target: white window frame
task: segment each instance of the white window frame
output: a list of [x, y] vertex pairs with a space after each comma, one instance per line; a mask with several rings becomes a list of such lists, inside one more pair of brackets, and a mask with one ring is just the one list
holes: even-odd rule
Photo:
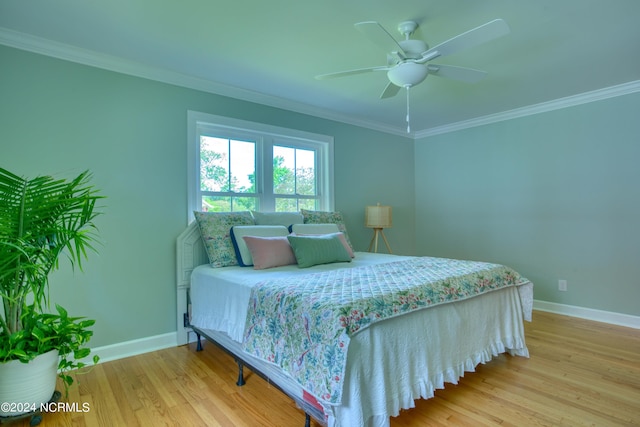
[[247, 135], [256, 140], [257, 147], [256, 154], [256, 190], [259, 195], [259, 202], [260, 210], [266, 212], [273, 211], [275, 206], [275, 199], [272, 193], [272, 164], [272, 159], [265, 160], [268, 153], [272, 153], [272, 145], [279, 145], [304, 149], [313, 149], [317, 152], [316, 178], [319, 201], [319, 210], [334, 211], [334, 171], [333, 158], [334, 139], [330, 136], [225, 117], [194, 111], [188, 111], [187, 118], [188, 163], [187, 172], [187, 216], [189, 224], [193, 219], [193, 211], [201, 211], [200, 168], [200, 137], [204, 134], [215, 134], [230, 138], [247, 138]]

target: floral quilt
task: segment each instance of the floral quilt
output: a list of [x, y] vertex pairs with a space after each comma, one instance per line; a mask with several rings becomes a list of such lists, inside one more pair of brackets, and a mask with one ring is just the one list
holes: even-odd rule
[[419, 257], [407, 260], [354, 268], [343, 268], [301, 276], [262, 282], [253, 287], [249, 304], [243, 346], [245, 351], [279, 366], [305, 389], [328, 404], [340, 404], [350, 337], [373, 323], [424, 308], [465, 299], [494, 290], [528, 282], [515, 271], [502, 265], [479, 262], [427, 257]]

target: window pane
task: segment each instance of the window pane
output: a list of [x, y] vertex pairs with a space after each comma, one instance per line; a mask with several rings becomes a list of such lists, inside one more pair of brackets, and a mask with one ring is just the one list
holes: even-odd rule
[[231, 191], [243, 193], [255, 193], [255, 143], [243, 141], [230, 140], [230, 149]]
[[275, 194], [290, 195], [316, 195], [316, 166], [315, 151], [302, 149], [278, 146], [273, 146], [273, 190]]
[[295, 149], [287, 147], [277, 146], [273, 146], [273, 190], [274, 194], [284, 194], [295, 195], [295, 176], [294, 172], [295, 164]]
[[232, 211], [239, 211], [256, 210], [260, 210], [257, 203], [257, 199], [253, 197], [232, 197]]
[[299, 202], [298, 207], [299, 209], [316, 210], [320, 207], [317, 206], [317, 201], [313, 199], [300, 199]]
[[202, 212], [224, 212], [235, 211], [258, 210], [258, 205], [256, 197], [244, 197], [222, 196], [202, 196]]
[[231, 210], [231, 197], [209, 196], [202, 196], [202, 212], [227, 212]]
[[201, 191], [227, 192], [231, 191], [245, 193], [255, 193], [255, 142], [250, 142], [203, 136], [201, 142], [200, 159]]
[[200, 141], [200, 188], [204, 191], [229, 191], [229, 171], [228, 167], [229, 149], [228, 139], [217, 138], [205, 136], [201, 136]]
[[315, 157], [315, 151], [310, 150], [296, 149], [296, 194], [305, 195], [316, 195]]
[[297, 203], [297, 199], [283, 198], [276, 198], [276, 205], [275, 212], [294, 212], [298, 211]]

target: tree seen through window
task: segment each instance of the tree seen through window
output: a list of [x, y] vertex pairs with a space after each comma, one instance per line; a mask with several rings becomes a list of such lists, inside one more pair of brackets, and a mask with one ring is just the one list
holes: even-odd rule
[[[202, 196], [202, 211], [227, 211], [260, 210], [260, 195], [256, 188], [256, 142], [205, 136], [201, 136], [200, 153], [200, 188]], [[272, 160], [272, 172], [273, 194], [275, 198], [275, 211], [297, 211], [301, 209], [317, 209], [316, 154], [314, 150], [274, 145], [270, 156]]]

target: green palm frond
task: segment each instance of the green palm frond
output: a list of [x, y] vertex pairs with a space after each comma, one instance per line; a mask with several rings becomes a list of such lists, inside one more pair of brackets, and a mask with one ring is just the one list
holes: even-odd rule
[[90, 182], [91, 175], [87, 170], [72, 180], [55, 179], [49, 176], [42, 176], [27, 180], [0, 167], [0, 295], [3, 299], [5, 314], [2, 326], [5, 333], [10, 333], [20, 329], [20, 311], [28, 294], [33, 294], [36, 307], [41, 308], [48, 303], [48, 274], [59, 267], [59, 257], [63, 254], [67, 256], [72, 265], [82, 269], [82, 260], [86, 259], [88, 250], [95, 251], [93, 244], [96, 240], [94, 219], [101, 213], [96, 210], [96, 202], [102, 198]]

